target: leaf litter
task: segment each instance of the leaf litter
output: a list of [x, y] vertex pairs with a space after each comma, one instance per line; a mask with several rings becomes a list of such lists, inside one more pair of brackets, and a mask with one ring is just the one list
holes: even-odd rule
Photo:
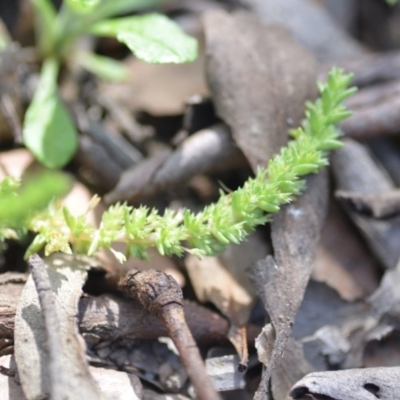
[[[339, 5], [329, 7], [310, 1], [245, 1], [247, 13], [234, 1], [205, 1], [169, 7], [187, 31], [205, 39], [198, 62], [174, 69], [170, 66], [149, 66], [131, 58], [124, 61], [133, 74], [126, 83], [100, 83], [91, 76], [77, 75], [61, 84], [61, 93], [73, 93], [69, 98], [80, 132], [79, 154], [71, 171], [93, 191], [104, 194], [109, 202], [128, 200], [162, 208], [169, 206], [201, 210], [222, 187], [226, 192], [239, 186], [288, 141], [287, 130], [298, 125], [304, 114], [304, 100], [315, 98], [316, 75], [323, 76], [328, 65], [339, 64], [352, 71], [361, 90], [348, 104], [356, 113], [341, 125], [344, 134], [358, 141], [346, 139], [346, 146], [331, 157], [334, 180], [328, 185], [327, 171], [308, 179], [306, 192], [294, 203], [284, 207], [269, 225], [260, 228], [245, 244], [232, 246], [220, 256], [198, 260], [188, 255], [183, 262], [155, 255], [154, 264], [177, 277], [184, 292], [183, 310], [190, 329], [222, 398], [270, 398], [395, 399], [398, 392], [398, 368], [398, 364], [397, 339], [399, 334], [398, 191], [398, 105], [399, 53], [366, 55], [365, 47], [333, 20]], [[186, 371], [168, 340], [165, 326], [136, 301], [123, 298], [117, 287], [118, 278], [133, 266], [149, 270], [149, 266], [136, 262], [122, 266], [102, 257], [106, 271], [80, 269], [76, 281], [69, 265], [81, 262], [72, 258], [48, 273], [52, 283], [59, 273], [65, 274], [54, 291], [58, 323], [69, 332], [65, 339], [64, 328], [59, 330], [63, 350], [55, 358], [64, 365], [59, 381], [72, 399], [88, 391], [84, 398], [185, 398], [196, 396], [188, 383]], [[51, 390], [52, 374], [48, 367], [49, 348], [43, 335], [46, 306], [41, 308], [31, 278], [14, 271], [26, 271], [25, 265], [14, 257], [23, 251], [9, 243], [0, 260], [0, 320], [1, 388], [8, 399], [34, 398]], [[13, 84], [1, 95], [0, 146], [18, 140], [21, 105], [27, 102], [35, 75], [30, 65], [24, 71], [14, 68]], [[197, 128], [188, 127], [189, 113], [184, 97], [191, 95], [210, 96], [208, 104], [216, 110], [196, 109]], [[2, 63], [26, 64], [28, 53], [18, 48], [1, 56]], [[1, 169], [21, 176], [15, 168], [26, 161], [8, 161], [1, 147]], [[101, 41], [99, 45], [107, 53], [124, 51], [111, 42]], [[139, 46], [133, 35], [122, 38], [132, 46]], [[396, 11], [386, 15], [385, 26], [396, 18]], [[4, 78], [11, 70], [2, 68], [0, 74]], [[349, 15], [345, 23], [356, 25]], [[333, 204], [326, 220], [329, 200]]]

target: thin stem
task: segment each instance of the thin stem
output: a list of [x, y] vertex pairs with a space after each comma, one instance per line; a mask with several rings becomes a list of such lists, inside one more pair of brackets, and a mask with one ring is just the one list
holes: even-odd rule
[[[185, 320], [183, 307], [178, 307], [175, 305], [164, 307], [164, 313], [162, 318], [168, 330], [170, 336], [179, 352], [181, 360], [196, 391], [197, 396], [201, 400], [220, 400], [221, 398], [214, 388], [212, 381], [207, 372], [197, 346]], [[179, 325], [175, 321], [182, 321]]]

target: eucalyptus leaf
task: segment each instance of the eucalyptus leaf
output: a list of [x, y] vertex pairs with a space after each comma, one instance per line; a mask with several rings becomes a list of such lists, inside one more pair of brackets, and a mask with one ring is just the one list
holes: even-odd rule
[[77, 133], [74, 123], [65, 107], [59, 98], [57, 92], [57, 83], [58, 65], [56, 60], [52, 59], [47, 59], [43, 65], [38, 87], [33, 99], [27, 110], [23, 125], [23, 137], [25, 145], [35, 156], [41, 163], [50, 168], [60, 168], [66, 165], [71, 159], [77, 148]]
[[116, 81], [122, 81], [128, 78], [128, 70], [126, 66], [121, 62], [107, 57], [97, 55], [97, 54], [86, 52], [84, 53], [80, 53], [76, 60], [77, 62], [90, 72], [98, 76], [103, 79], [107, 80]]
[[149, 63], [180, 63], [191, 62], [195, 60], [197, 56], [197, 41], [192, 37], [184, 33], [178, 25], [165, 16], [158, 14], [146, 14], [148, 15], [122, 18], [102, 21], [95, 24], [90, 28], [90, 33], [101, 36], [112, 36], [125, 43], [138, 58]]

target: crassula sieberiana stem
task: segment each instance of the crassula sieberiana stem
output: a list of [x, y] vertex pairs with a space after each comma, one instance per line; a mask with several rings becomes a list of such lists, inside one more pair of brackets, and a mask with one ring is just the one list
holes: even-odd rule
[[111, 207], [104, 213], [99, 228], [95, 228], [87, 222], [84, 216], [73, 217], [66, 208], [54, 208], [32, 218], [29, 222], [28, 229], [38, 233], [28, 252], [33, 253], [45, 246], [45, 252], [63, 251], [69, 252], [73, 250], [91, 255], [101, 248], [109, 249], [113, 242], [122, 242], [126, 244], [126, 254], [116, 254], [121, 261], [127, 257], [145, 257], [149, 247], [155, 246], [161, 254], [180, 256], [186, 251], [198, 256], [211, 255], [223, 250], [228, 243], [239, 243], [258, 225], [266, 223], [270, 218], [270, 214], [278, 211], [280, 206], [291, 201], [303, 190], [305, 185], [304, 176], [316, 172], [328, 163], [327, 158], [328, 152], [341, 146], [339, 139], [341, 133], [334, 125], [351, 114], [342, 102], [354, 92], [356, 88], [348, 88], [352, 76], [335, 67], [329, 74], [327, 82], [318, 84], [320, 96], [316, 103], [306, 103], [306, 115], [302, 126], [289, 132], [293, 140], [268, 162], [267, 168], [260, 168], [254, 178], [250, 179], [240, 188], [232, 193], [222, 194], [217, 202], [206, 207], [201, 213], [195, 214], [188, 210], [178, 212], [167, 210], [162, 216], [155, 210], [143, 206], [136, 208], [123, 204], [118, 204]]

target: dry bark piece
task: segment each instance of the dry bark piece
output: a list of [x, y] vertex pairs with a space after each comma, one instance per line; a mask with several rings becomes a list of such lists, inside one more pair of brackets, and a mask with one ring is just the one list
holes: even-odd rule
[[275, 215], [271, 225], [274, 257], [268, 256], [254, 265], [250, 271], [250, 278], [263, 302], [268, 313], [275, 331], [276, 339], [269, 361], [257, 394], [258, 398], [263, 399], [267, 392], [267, 384], [276, 362], [284, 351], [286, 342], [290, 336], [297, 312], [301, 304], [313, 266], [316, 251], [327, 209], [328, 193], [328, 180], [327, 171], [323, 170], [318, 174], [309, 177], [307, 181], [308, 189], [295, 202], [282, 208], [280, 212]]
[[[112, 341], [116, 338], [141, 339], [155, 339], [168, 334], [165, 328], [159, 319], [152, 315], [137, 302], [112, 295], [90, 296], [86, 295], [79, 300], [79, 308], [77, 316], [79, 328], [89, 347], [102, 341]], [[185, 302], [184, 306], [186, 318], [190, 329], [197, 343], [206, 347], [213, 345], [227, 343], [227, 336], [229, 329], [229, 322], [219, 314], [211, 311], [204, 307], [192, 302]], [[11, 283], [1, 287], [0, 308], [0, 336], [9, 339], [13, 339], [16, 308], [23, 288], [23, 284], [15, 284]], [[248, 325], [247, 330], [248, 341], [252, 342], [259, 333], [260, 329], [253, 325]], [[118, 314], [118, 318], [113, 317]]]
[[219, 124], [206, 129], [199, 131], [188, 138], [173, 152], [155, 156], [146, 160], [123, 173], [115, 189], [105, 197], [105, 202], [112, 203], [118, 201], [124, 201], [137, 202], [155, 195], [166, 189], [187, 181], [195, 175], [226, 170], [246, 164], [245, 159], [232, 140], [229, 130], [225, 125]]
[[280, 24], [289, 30], [295, 38], [314, 54], [319, 60], [332, 61], [336, 61], [342, 59], [352, 59], [365, 53], [361, 46], [348, 34], [343, 29], [339, 24], [335, 22], [331, 16], [323, 6], [311, 0], [287, 0], [283, 1], [279, 0], [242, 0], [258, 18], [265, 22]]
[[153, 270], [144, 271], [134, 270], [128, 273], [122, 280], [120, 286], [123, 291], [140, 302], [145, 308], [162, 320], [166, 327], [170, 336], [178, 350], [182, 362], [195, 389], [200, 400], [220, 400], [220, 397], [214, 388], [211, 380], [206, 371], [202, 358], [186, 322], [183, 310], [183, 297], [181, 289], [175, 280], [170, 276], [159, 271]]
[[[395, 186], [387, 174], [372, 157], [365, 146], [346, 138], [344, 147], [334, 152], [332, 156], [332, 166], [336, 182], [336, 186], [337, 190], [354, 192], [368, 195], [392, 191]], [[393, 221], [376, 220], [362, 215], [346, 207], [346, 211], [368, 242], [371, 249], [385, 268], [394, 268], [400, 256], [400, 246], [398, 246], [400, 239], [400, 224]]]
[[352, 369], [341, 371], [315, 372], [308, 375], [294, 385], [290, 394], [293, 399], [298, 400], [305, 400], [310, 398], [330, 400], [375, 400], [378, 398], [382, 400], [396, 400], [399, 398], [400, 386], [400, 368], [383, 368]]
[[[63, 390], [62, 398], [71, 399], [83, 398], [88, 399], [99, 399], [103, 398], [97, 386], [90, 375], [84, 355], [85, 349], [81, 339], [78, 334], [75, 318], [79, 298], [82, 292], [82, 287], [86, 279], [88, 269], [91, 268], [91, 263], [86, 260], [65, 255], [55, 254], [46, 260], [47, 271], [51, 286], [51, 290], [44, 288], [45, 293], [54, 301], [53, 313], [59, 321], [60, 329], [54, 331], [60, 344], [59, 354], [50, 354], [55, 349], [51, 343], [47, 344], [48, 331], [53, 328], [44, 323], [42, 314], [43, 310], [43, 302], [39, 302], [38, 293], [35, 288], [32, 277], [28, 279], [19, 302], [15, 322], [15, 355], [21, 384], [28, 400], [35, 399], [50, 394], [55, 394], [54, 390]], [[62, 369], [62, 376], [59, 381], [54, 377], [49, 369], [51, 357], [56, 357], [56, 362]], [[59, 387], [53, 389], [59, 383]]]
[[292, 39], [289, 33], [279, 26], [265, 25], [249, 14], [242, 12], [231, 14], [219, 11], [205, 13], [203, 18], [206, 38], [206, 70], [208, 81], [217, 113], [232, 129], [233, 138], [248, 160], [254, 171], [260, 166], [265, 166], [270, 158], [286, 143], [288, 137], [287, 132], [288, 128], [297, 127], [304, 115], [304, 102], [315, 96], [316, 63], [313, 57]]
[[400, 189], [393, 189], [392, 191], [388, 192], [369, 194], [337, 190], [335, 194], [338, 199], [344, 201], [352, 207], [353, 211], [362, 214], [378, 219], [383, 219], [397, 216], [400, 212]]

